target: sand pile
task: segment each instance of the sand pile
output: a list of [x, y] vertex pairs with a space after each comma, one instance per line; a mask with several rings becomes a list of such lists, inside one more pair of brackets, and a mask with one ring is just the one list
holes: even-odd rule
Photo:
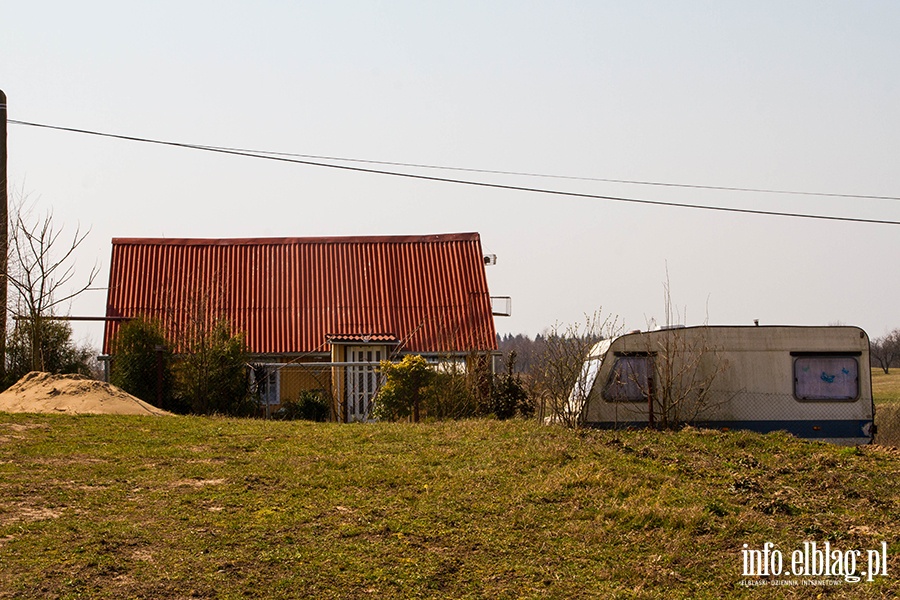
[[129, 394], [116, 386], [79, 375], [71, 374], [58, 375], [41, 372], [30, 372], [0, 395], [0, 412], [11, 412], [85, 414], [171, 415], [171, 413], [157, 408]]

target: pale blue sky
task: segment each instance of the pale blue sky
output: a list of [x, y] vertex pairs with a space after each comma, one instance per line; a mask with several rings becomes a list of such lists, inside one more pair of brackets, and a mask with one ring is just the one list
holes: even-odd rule
[[[368, 159], [617, 179], [900, 196], [900, 4], [893, 2], [199, 2], [5, 2], [0, 19], [0, 86], [9, 96], [9, 118], [183, 142]], [[555, 322], [570, 323], [601, 307], [634, 329], [663, 314], [663, 284], [668, 266], [673, 300], [694, 323], [858, 324], [875, 337], [900, 324], [897, 254], [900, 226], [829, 222], [635, 205], [424, 182], [201, 153], [9, 125], [9, 183], [54, 211], [58, 222], [93, 227], [79, 260], [84, 272], [98, 260], [105, 286], [112, 236], [231, 237], [481, 232], [485, 252], [499, 255], [488, 273], [492, 294], [513, 296], [513, 317], [497, 320], [498, 331], [535, 334]], [[475, 180], [667, 201], [900, 220], [900, 201], [740, 193], [448, 172]], [[73, 304], [72, 314], [103, 315], [105, 292], [90, 292]], [[99, 342], [99, 326], [78, 331]]]

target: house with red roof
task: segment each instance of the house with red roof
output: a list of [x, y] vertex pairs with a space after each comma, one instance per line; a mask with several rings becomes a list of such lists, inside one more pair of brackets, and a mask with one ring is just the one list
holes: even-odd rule
[[474, 356], [487, 357], [498, 350], [485, 266], [492, 261], [484, 256], [477, 232], [441, 235], [223, 239], [113, 238], [103, 350], [113, 359], [114, 341], [122, 319], [141, 317], [159, 321], [170, 332], [184, 327], [201, 311], [207, 318], [226, 319], [234, 333], [242, 333], [251, 359], [264, 369], [257, 372], [265, 404], [273, 408], [309, 389], [327, 392], [333, 397], [333, 418], [344, 421], [367, 420], [378, 383], [375, 367], [379, 361], [416, 353], [429, 359], [463, 361]]

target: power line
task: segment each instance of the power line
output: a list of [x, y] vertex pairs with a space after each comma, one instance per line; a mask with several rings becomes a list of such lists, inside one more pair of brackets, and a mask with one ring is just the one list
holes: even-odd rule
[[[707, 190], [824, 197], [854, 199], [900, 200], [900, 196], [818, 192], [798, 190], [693, 184], [639, 180], [590, 177], [529, 172], [435, 165], [429, 164], [340, 157], [321, 155], [259, 150], [234, 147], [191, 144], [187, 147], [199, 149], [228, 151], [256, 155], [266, 155], [299, 158], [313, 160], [324, 160], [379, 165], [487, 174], [506, 175], [540, 178], [650, 186]], [[10, 120], [10, 123], [100, 135], [112, 135], [27, 122]]]
[[789, 195], [795, 195], [855, 199], [900, 200], [898, 196], [869, 195], [770, 189], [772, 188], [753, 188], [650, 181], [563, 175], [529, 172], [432, 165], [426, 164], [351, 158], [257, 150], [216, 146], [201, 146], [204, 148], [226, 150], [256, 154], [357, 163], [464, 172], [568, 180], [679, 188]]
[[[603, 200], [648, 205], [663, 206], [736, 213], [875, 224], [900, 225], [900, 221], [849, 217], [716, 206], [582, 193], [543, 188], [538, 188], [433, 176], [327, 163], [282, 155], [278, 153], [260, 153], [251, 151], [160, 140], [74, 128], [58, 126], [15, 120], [8, 120], [14, 124], [77, 133], [115, 139], [198, 150], [222, 154], [240, 156], [362, 173], [375, 174], [427, 181], [450, 183], [486, 188], [536, 193], [587, 199]], [[710, 188], [714, 189], [732, 189], [738, 191], [753, 191], [749, 189], [735, 188]], [[877, 198], [873, 196], [848, 196], [856, 198]], [[892, 197], [882, 196], [878, 199], [900, 199]], [[806, 194], [817, 195], [810, 192], [803, 192]], [[669, 184], [675, 186], [680, 184]]]

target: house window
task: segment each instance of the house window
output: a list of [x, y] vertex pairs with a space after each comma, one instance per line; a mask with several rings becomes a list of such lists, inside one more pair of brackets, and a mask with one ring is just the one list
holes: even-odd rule
[[615, 362], [603, 391], [603, 397], [609, 402], [647, 402], [652, 392], [653, 372], [652, 357], [647, 355], [638, 355], [636, 356], [617, 356]]
[[794, 360], [794, 396], [801, 401], [855, 401], [859, 395], [858, 359], [854, 356], [818, 355], [808, 355], [806, 356], [796, 356]]

